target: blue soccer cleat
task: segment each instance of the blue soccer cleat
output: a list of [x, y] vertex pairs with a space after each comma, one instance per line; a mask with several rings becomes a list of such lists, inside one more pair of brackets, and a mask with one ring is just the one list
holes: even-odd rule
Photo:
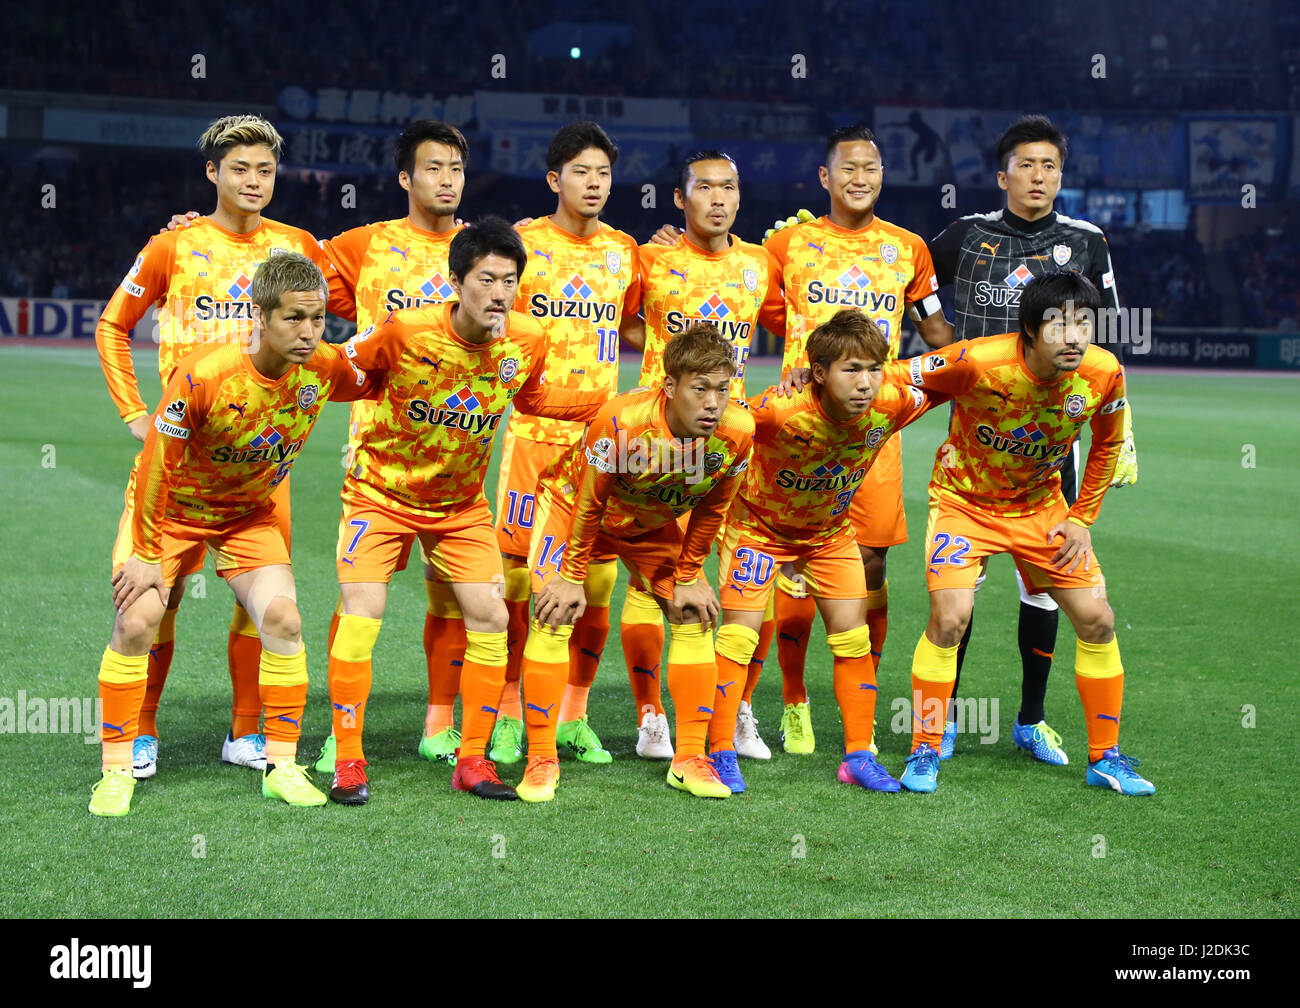
[[944, 732], [941, 739], [939, 753], [939, 760], [945, 760], [949, 759], [954, 755], [957, 730], [957, 725], [955, 721], [946, 721]]
[[737, 755], [734, 750], [721, 750], [710, 755], [709, 759], [720, 780], [734, 793], [742, 793], [746, 791], [746, 784], [739, 769]]
[[899, 780], [902, 787], [913, 792], [929, 793], [936, 791], [939, 755], [929, 744], [922, 744], [906, 759], [906, 768]]
[[158, 749], [158, 737], [150, 735], [138, 735], [133, 741], [133, 761], [132, 774], [135, 779], [146, 779], [155, 775], [157, 771]]
[[869, 790], [891, 793], [898, 792], [901, 786], [877, 761], [874, 754], [869, 750], [861, 750], [846, 754], [838, 770], [837, 777], [840, 782], [856, 784]]
[[1017, 748], [1027, 750], [1039, 761], [1054, 765], [1066, 765], [1070, 762], [1063, 749], [1061, 736], [1042, 720], [1033, 725], [1023, 725], [1017, 720], [1013, 725], [1012, 735], [1013, 743]]
[[1093, 786], [1108, 787], [1123, 794], [1132, 796], [1153, 795], [1156, 791], [1153, 783], [1139, 775], [1134, 768], [1141, 765], [1141, 760], [1122, 754], [1117, 746], [1106, 751], [1100, 760], [1089, 764], [1086, 775], [1086, 783]]

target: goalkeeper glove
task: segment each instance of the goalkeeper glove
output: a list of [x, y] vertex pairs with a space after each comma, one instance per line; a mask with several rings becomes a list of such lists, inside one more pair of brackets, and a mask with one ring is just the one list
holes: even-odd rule
[[1131, 418], [1131, 409], [1125, 407], [1124, 414], [1123, 433], [1124, 437], [1112, 481], [1110, 486], [1120, 486], [1136, 484], [1138, 477], [1138, 465]]
[[777, 231], [789, 226], [794, 226], [799, 223], [808, 222], [815, 220], [815, 215], [806, 209], [799, 209], [795, 215], [783, 220], [778, 220], [774, 223], [773, 227], [767, 230], [764, 235], [764, 240], [770, 239]]

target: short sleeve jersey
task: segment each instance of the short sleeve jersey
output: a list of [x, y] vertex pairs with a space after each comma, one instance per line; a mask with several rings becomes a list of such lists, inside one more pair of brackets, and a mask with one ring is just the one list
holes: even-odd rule
[[675, 246], [649, 244], [641, 246], [645, 346], [639, 384], [652, 387], [664, 381], [663, 352], [671, 338], [697, 322], [711, 322], [733, 346], [738, 373], [732, 394], [743, 397], [745, 365], [752, 347], [755, 330], [760, 323], [780, 336], [785, 326], [785, 307], [777, 264], [764, 248], [733, 238], [730, 246], [719, 252], [706, 252], [683, 237]]
[[[550, 218], [544, 216], [518, 229], [529, 260], [521, 279], [515, 309], [537, 321], [546, 335], [548, 346], [547, 377], [554, 388], [580, 392], [605, 391], [610, 398], [618, 392], [618, 331], [624, 315], [639, 310], [641, 294], [637, 247], [631, 236], [602, 223], [591, 237], [578, 237], [557, 226]], [[515, 435], [550, 444], [572, 445], [582, 437], [582, 424], [515, 413], [509, 418], [509, 430]]]
[[897, 357], [901, 344], [901, 324], [905, 306], [924, 300], [938, 289], [930, 254], [920, 236], [876, 217], [867, 228], [852, 230], [841, 228], [825, 216], [776, 231], [765, 245], [780, 265], [789, 314], [782, 371], [807, 366], [806, 341], [811, 331], [844, 308], [857, 309], [876, 321], [889, 343], [890, 360]]

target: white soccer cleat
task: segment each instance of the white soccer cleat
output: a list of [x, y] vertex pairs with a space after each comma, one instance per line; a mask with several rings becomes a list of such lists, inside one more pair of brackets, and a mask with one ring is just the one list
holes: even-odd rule
[[157, 771], [158, 749], [158, 737], [150, 735], [138, 735], [133, 742], [133, 761], [132, 774], [135, 779], [146, 779], [155, 775]]
[[647, 710], [639, 726], [636, 752], [639, 757], [646, 759], [671, 759], [674, 755], [667, 718], [665, 714], [657, 714], [652, 710]]
[[750, 704], [742, 700], [739, 705], [734, 735], [734, 746], [738, 756], [752, 759], [767, 760], [771, 759], [771, 751], [762, 739], [758, 731], [757, 721]]
[[229, 733], [223, 742], [221, 756], [222, 762], [262, 771], [266, 769], [265, 735], [259, 734], [249, 734], [234, 740]]

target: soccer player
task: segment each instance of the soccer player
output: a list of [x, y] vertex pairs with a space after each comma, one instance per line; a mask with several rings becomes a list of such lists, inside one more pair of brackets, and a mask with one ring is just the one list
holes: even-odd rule
[[[448, 278], [448, 250], [453, 237], [460, 229], [456, 216], [463, 195], [468, 144], [459, 129], [439, 121], [421, 120], [409, 124], [396, 139], [394, 152], [399, 184], [409, 196], [406, 218], [372, 223], [348, 231], [322, 243], [329, 265], [326, 272], [330, 285], [330, 311], [355, 322], [360, 332], [380, 323], [392, 310], [439, 305], [452, 296], [453, 288]], [[432, 566], [425, 564], [425, 584], [428, 600], [423, 639], [428, 683], [428, 703], [418, 754], [426, 759], [454, 764], [460, 738], [452, 719], [466, 642], [463, 619], [448, 584], [438, 581]], [[352, 405], [349, 444], [349, 468], [376, 408], [373, 400], [360, 400]], [[334, 772], [335, 740], [331, 734], [315, 767], [320, 772]], [[340, 607], [333, 621], [330, 644], [336, 632]], [[406, 567], [405, 555], [397, 561], [397, 570]]]
[[[556, 212], [518, 227], [529, 259], [519, 287], [520, 310], [539, 322], [547, 338], [547, 370], [554, 388], [585, 392], [599, 390], [609, 398], [617, 394], [619, 330], [634, 316], [641, 300], [636, 240], [599, 220], [609, 194], [619, 149], [597, 123], [577, 121], [558, 130], [548, 149], [546, 182], [557, 197]], [[530, 585], [527, 563], [540, 472], [583, 439], [583, 424], [513, 412], [507, 424], [496, 504], [497, 534], [505, 570], [506, 603], [510, 614], [508, 678], [490, 748], [492, 761], [509, 764], [521, 760], [524, 726], [518, 684], [527, 629]], [[605, 764], [613, 759], [587, 720], [587, 700], [609, 632], [609, 602], [618, 571], [613, 555], [596, 558], [590, 568], [587, 585], [588, 606], [571, 639], [570, 679], [560, 703], [558, 737], [562, 747], [583, 762]]]
[[[265, 218], [260, 214], [272, 197], [282, 138], [273, 125], [258, 116], [228, 116], [214, 121], [199, 140], [208, 179], [216, 189], [216, 209], [187, 228], [161, 233], [149, 241], [107, 304], [96, 330], [96, 341], [109, 392], [133, 437], [143, 442], [151, 420], [138, 388], [130, 350], [130, 333], [155, 303], [158, 307], [159, 373], [166, 388], [180, 360], [201, 345], [215, 340], [247, 344], [253, 330], [252, 276], [258, 264], [274, 253], [296, 251], [323, 265], [323, 254], [309, 233]], [[259, 730], [259, 662], [263, 650], [253, 621], [237, 597], [228, 637], [228, 660], [233, 690], [232, 721], [221, 751], [221, 761], [258, 769], [265, 767], [265, 737]], [[204, 552], [199, 548], [182, 558], [178, 578], [149, 654], [148, 681], [133, 758], [134, 775], [144, 779], [156, 774], [158, 753], [157, 707], [173, 659], [175, 613], [184, 595], [186, 577], [201, 570]], [[284, 542], [289, 543], [289, 483], [278, 481], [275, 496]], [[135, 469], [126, 490], [124, 524], [132, 524]]]
[[132, 482], [133, 507], [123, 518], [113, 557], [116, 621], [98, 673], [102, 710], [102, 777], [95, 787], [88, 811], [99, 816], [126, 816], [134, 790], [133, 749], [146, 692], [148, 652], [165, 614], [167, 600], [196, 554], [209, 553], [260, 635], [259, 688], [267, 735], [261, 793], [296, 806], [322, 805], [326, 797], [313, 787], [295, 758], [307, 688], [307, 668], [288, 547], [274, 500], [328, 399], [349, 400], [372, 392], [373, 384], [333, 346], [317, 346], [323, 333], [328, 289], [320, 269], [302, 254], [288, 252], [272, 256], [255, 270], [250, 286], [252, 331], [247, 346], [228, 341], [198, 350], [180, 361], [150, 422]]
[[607, 397], [604, 391], [580, 392], [544, 388], [545, 338], [539, 323], [511, 309], [527, 258], [518, 234], [502, 219], [490, 217], [457, 233], [448, 250], [449, 279], [455, 298], [439, 306], [400, 310], [349, 340], [345, 353], [367, 371], [386, 371], [369, 427], [358, 446], [356, 460], [344, 479], [337, 555], [342, 607], [329, 661], [329, 680], [337, 753], [330, 797], [341, 804], [364, 805], [369, 795], [362, 735], [372, 676], [372, 652], [385, 610], [388, 580], [414, 538], [440, 580], [450, 582], [464, 619], [467, 643], [461, 675], [463, 730], [452, 786], [486, 798], [514, 799], [514, 789], [502, 783], [484, 754], [500, 700], [505, 675], [507, 614], [501, 594], [502, 568], [483, 487], [496, 429], [507, 406], [576, 420], [590, 418]]
[[[685, 231], [672, 246], [652, 242], [640, 248], [644, 319], [628, 327], [627, 339], [644, 353], [639, 385], [656, 388], [665, 380], [663, 353], [671, 338], [700, 321], [714, 325], [731, 346], [737, 373], [730, 387], [734, 397], [744, 398], [744, 369], [759, 323], [779, 337], [785, 332], [786, 309], [777, 262], [762, 248], [731, 235], [740, 201], [739, 173], [734, 160], [723, 152], [708, 150], [689, 154], [680, 165], [673, 202], [684, 214]], [[631, 584], [627, 592], [621, 624], [621, 636], [640, 723], [637, 752], [645, 758], [666, 758], [672, 755], [658, 677], [665, 636], [659, 606], [651, 596]], [[745, 756], [767, 759], [771, 755], [758, 732], [750, 701], [768, 645], [764, 642], [744, 687], [735, 729], [740, 749]], [[770, 644], [772, 623], [765, 626]]]
[[[910, 791], [935, 791], [944, 718], [955, 680], [957, 650], [971, 612], [982, 559], [1010, 552], [1028, 589], [1047, 592], [1070, 619], [1076, 633], [1076, 682], [1085, 712], [1089, 754], [1086, 782], [1132, 795], [1154, 794], [1154, 786], [1134, 770], [1140, 764], [1117, 747], [1124, 676], [1101, 567], [1092, 547], [1090, 531], [1112, 479], [1124, 441], [1123, 414], [1127, 408], [1123, 370], [1111, 352], [1090, 344], [1101, 295], [1093, 284], [1076, 271], [1043, 274], [1023, 287], [1018, 306], [1019, 332], [954, 344], [938, 353], [906, 361], [913, 385], [953, 398], [954, 410], [948, 438], [938, 451], [932, 477], [925, 550], [931, 617], [913, 655], [913, 748], [900, 783]], [[1091, 427], [1092, 441], [1077, 500], [1069, 505], [1062, 494], [1060, 472], [1084, 423]]]
[[806, 580], [821, 611], [834, 664], [834, 688], [844, 721], [845, 755], [837, 779], [873, 790], [898, 791], [900, 785], [877, 763], [873, 749], [873, 725], [877, 693], [876, 669], [866, 617], [867, 584], [850, 517], [852, 499], [868, 485], [870, 469], [895, 432], [941, 400], [902, 384], [882, 384], [882, 373], [891, 348], [878, 325], [857, 309], [842, 309], [807, 335], [806, 348], [814, 380], [791, 398], [779, 398], [775, 388], [748, 400], [756, 430], [750, 463], [727, 522], [718, 568], [722, 624], [717, 637], [718, 686], [710, 728], [710, 758], [719, 777], [735, 794], [746, 789], [732, 737], [739, 692], [753, 654], [777, 569], [787, 563]]
[[[737, 369], [733, 346], [711, 324], [695, 324], [673, 338], [663, 352], [664, 380], [659, 388], [621, 395], [609, 401], [591, 422], [582, 442], [548, 467], [541, 478], [529, 564], [535, 609], [524, 653], [523, 675], [529, 758], [517, 795], [529, 803], [552, 800], [559, 778], [554, 715], [568, 672], [568, 640], [586, 605], [584, 586], [592, 557], [613, 554], [622, 559], [632, 580], [653, 597], [671, 626], [666, 675], [675, 707], [677, 747], [666, 778], [670, 786], [697, 796], [723, 798], [731, 794], [705, 755], [706, 734], [714, 702], [716, 668], [710, 632], [719, 614], [717, 597], [701, 571], [749, 459], [755, 426], [743, 406], [729, 403], [729, 388]], [[689, 514], [684, 532], [678, 519]]]
[[[961, 340], [1004, 333], [1016, 327], [1018, 305], [1027, 280], [1064, 267], [1082, 273], [1101, 293], [1101, 305], [1108, 309], [1118, 309], [1117, 291], [1106, 239], [1098, 227], [1054, 212], [1068, 149], [1067, 138], [1044, 116], [1027, 116], [1013, 123], [997, 143], [998, 186], [1007, 193], [1006, 209], [963, 217], [939, 234], [930, 245], [940, 286], [953, 285], [955, 337]], [[1018, 633], [1022, 664], [1022, 698], [1012, 735], [1014, 744], [1045, 762], [1059, 765], [1069, 763], [1058, 734], [1045, 721], [1044, 700], [1059, 623], [1057, 605], [1047, 593], [1030, 591], [1018, 576], [1021, 602]], [[1124, 411], [1125, 441], [1116, 469], [1115, 486], [1136, 482], [1137, 470], [1130, 414]], [[1076, 447], [1066, 457], [1061, 470], [1062, 491], [1068, 504], [1075, 501], [1078, 489]], [[941, 747], [943, 759], [953, 754], [957, 723], [949, 717]], [[971, 631], [969, 622], [956, 662], [959, 676]]]
[[[887, 361], [897, 359], [901, 343], [901, 325], [905, 308], [925, 343], [938, 348], [951, 342], [952, 328], [944, 318], [936, 292], [938, 285], [925, 243], [918, 235], [879, 218], [874, 212], [885, 176], [880, 152], [870, 128], [850, 125], [829, 135], [818, 179], [830, 198], [830, 214], [778, 229], [764, 244], [780, 265], [789, 313], [782, 370], [807, 366], [804, 337], [843, 308], [857, 308], [875, 321], [889, 344]], [[888, 586], [885, 563], [889, 547], [907, 542], [899, 437], [890, 435], [852, 501], [849, 514], [867, 580], [867, 617], [875, 661], [879, 664], [888, 629]], [[804, 587], [783, 573], [778, 578], [775, 607], [778, 650], [783, 679], [782, 741], [787, 753], [812, 753], [815, 746], [804, 676], [806, 653], [816, 606]]]

